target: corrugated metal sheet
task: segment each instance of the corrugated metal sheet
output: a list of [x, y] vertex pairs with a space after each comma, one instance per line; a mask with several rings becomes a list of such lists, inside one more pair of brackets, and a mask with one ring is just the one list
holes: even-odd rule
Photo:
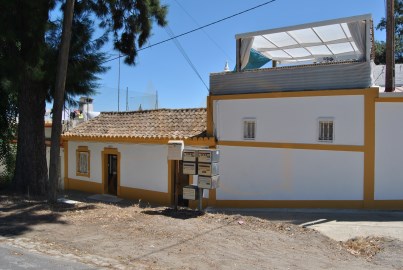
[[259, 69], [251, 71], [218, 73], [210, 74], [210, 95], [216, 95], [272, 92], [287, 91], [322, 90], [360, 88], [366, 88], [372, 86], [371, 71], [371, 66], [370, 62], [345, 62], [339, 63], [309, 65], [277, 68]]

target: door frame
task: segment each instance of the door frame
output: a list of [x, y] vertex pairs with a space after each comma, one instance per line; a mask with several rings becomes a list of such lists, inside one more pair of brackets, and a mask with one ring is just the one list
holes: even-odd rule
[[121, 167], [120, 169], [121, 159], [121, 155], [117, 148], [111, 148], [105, 147], [103, 151], [101, 151], [102, 173], [102, 194], [106, 194], [108, 190], [107, 185], [108, 187], [108, 179], [107, 175], [108, 169], [108, 155], [116, 155], [117, 157], [117, 196], [120, 196], [121, 190], [120, 183]]

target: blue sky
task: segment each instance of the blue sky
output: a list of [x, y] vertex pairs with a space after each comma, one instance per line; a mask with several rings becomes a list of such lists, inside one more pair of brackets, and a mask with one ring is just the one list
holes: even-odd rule
[[[209, 85], [209, 73], [222, 72], [227, 59], [232, 70], [235, 64], [235, 34], [294, 25], [318, 21], [371, 13], [375, 26], [385, 14], [385, 2], [380, 0], [277, 0], [272, 3], [204, 29], [179, 38], [179, 41], [206, 84]], [[208, 92], [205, 86], [188, 64], [174, 43], [171, 41], [139, 52], [136, 66], [127, 66], [121, 60], [120, 71], [120, 111], [126, 111], [126, 91], [128, 87], [128, 96], [129, 110], [137, 110], [140, 102], [144, 110], [149, 108], [155, 104], [153, 94], [158, 90], [158, 98], [159, 108], [182, 108], [205, 107]], [[242, 11], [266, 2], [266, 0], [161, 0], [162, 3], [169, 6], [168, 21], [170, 29], [177, 35]], [[98, 90], [98, 95], [94, 96], [94, 111], [118, 111], [118, 75], [119, 63], [117, 59], [108, 63], [111, 68], [106, 74], [102, 74], [99, 82], [101, 86]], [[167, 30], [155, 26], [148, 44], [153, 44], [169, 38]], [[385, 40], [385, 32], [375, 31], [375, 40]], [[111, 52], [116, 57], [116, 52]]]

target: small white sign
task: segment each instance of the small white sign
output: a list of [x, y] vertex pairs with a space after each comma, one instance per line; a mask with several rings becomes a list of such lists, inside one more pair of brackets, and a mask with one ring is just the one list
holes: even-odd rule
[[182, 155], [184, 147], [184, 142], [180, 140], [172, 140], [168, 142], [168, 160], [182, 160]]

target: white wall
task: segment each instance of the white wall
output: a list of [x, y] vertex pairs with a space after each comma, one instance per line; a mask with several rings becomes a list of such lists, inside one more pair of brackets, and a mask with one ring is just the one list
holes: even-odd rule
[[143, 189], [164, 192], [168, 192], [168, 164], [167, 157], [168, 149], [167, 145], [136, 144], [138, 145], [122, 145], [121, 152], [121, 186]]
[[363, 200], [363, 176], [364, 156], [362, 152], [325, 151], [321, 150], [276, 149], [272, 148], [245, 147], [219, 146], [220, 151], [220, 186], [217, 190], [217, 200]]
[[375, 146], [375, 200], [394, 200], [403, 199], [403, 103], [389, 102], [381, 102], [376, 103]]
[[[101, 143], [69, 141], [69, 161], [68, 176], [69, 178], [102, 183], [102, 164], [101, 153], [105, 147], [113, 148], [117, 148], [121, 155], [120, 164], [120, 185], [126, 187], [136, 188], [164, 192], [168, 192], [168, 170], [167, 151], [167, 145], [135, 144]], [[90, 177], [76, 176], [76, 151], [79, 146], [87, 146], [90, 151]]]
[[364, 96], [361, 95], [353, 96], [330, 96], [308, 97], [272, 98], [227, 100], [219, 100], [214, 102], [214, 121], [218, 139], [224, 141], [243, 141], [243, 118], [255, 117], [257, 121], [257, 128], [256, 141], [263, 142], [317, 144], [318, 129], [317, 122], [319, 117], [334, 117], [335, 131], [335, 136], [333, 144], [346, 145], [364, 145]]

